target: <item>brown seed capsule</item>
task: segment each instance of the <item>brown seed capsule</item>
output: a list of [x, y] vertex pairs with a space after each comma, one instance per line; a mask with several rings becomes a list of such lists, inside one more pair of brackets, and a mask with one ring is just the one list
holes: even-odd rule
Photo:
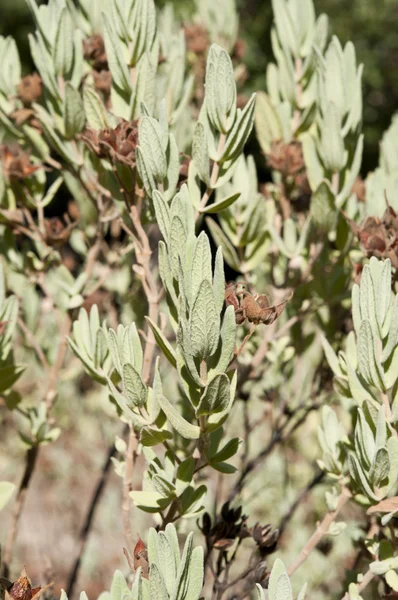
[[135, 546], [134, 551], [134, 569], [136, 570], [141, 567], [141, 573], [143, 578], [148, 579], [149, 577], [149, 563], [148, 554], [146, 546], [139, 535], [138, 540]]
[[33, 75], [28, 75], [23, 78], [17, 87], [18, 98], [20, 99], [25, 107], [29, 107], [41, 97], [43, 89], [41, 77], [36, 73], [31, 74]]

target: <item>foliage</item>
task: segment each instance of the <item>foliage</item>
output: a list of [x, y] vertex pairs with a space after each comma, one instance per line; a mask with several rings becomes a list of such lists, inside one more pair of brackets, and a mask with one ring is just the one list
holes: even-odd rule
[[[79, 535], [75, 559], [62, 600], [72, 598], [92, 523], [111, 465], [122, 480], [122, 502], [117, 514], [123, 524], [129, 577], [116, 570], [110, 592], [103, 592], [101, 599], [182, 600], [258, 597], [273, 600], [293, 600], [291, 577], [311, 558], [297, 576], [309, 580], [314, 599], [346, 593], [345, 598], [357, 598], [367, 586], [381, 597], [398, 588], [394, 522], [398, 509], [398, 366], [398, 218], [395, 211], [396, 119], [382, 140], [379, 168], [363, 182], [359, 176], [363, 154], [361, 67], [353, 44], [330, 36], [327, 16], [316, 16], [312, 0], [273, 0], [273, 60], [267, 67], [266, 89], [245, 98], [240, 93], [246, 70], [239, 55], [238, 12], [230, 0], [218, 11], [211, 2], [199, 3], [184, 15], [184, 29], [170, 4], [157, 11], [153, 0], [79, 0], [51, 0], [46, 5], [27, 0], [36, 29], [28, 38], [36, 72], [23, 78], [17, 46], [12, 37], [1, 38], [0, 99], [1, 170], [0, 175], [0, 386], [2, 418], [13, 425], [25, 453], [25, 470], [17, 489], [3, 556], [3, 594], [18, 600], [29, 579], [9, 580], [25, 498], [46, 446], [55, 447], [65, 434], [64, 417], [69, 414], [76, 427], [88, 427], [72, 399], [88, 402], [87, 388], [103, 401], [101, 420], [122, 424], [123, 431], [113, 438]], [[260, 186], [253, 156], [243, 153], [254, 128], [271, 181]], [[12, 499], [14, 484], [0, 482], [0, 510]], [[320, 523], [302, 511], [312, 488]], [[133, 510], [143, 538], [133, 543]], [[326, 541], [333, 546], [331, 559], [319, 550]], [[29, 586], [29, 600], [43, 591]], [[270, 491], [253, 491], [266, 481]], [[307, 587], [298, 579], [301, 600]], [[276, 551], [281, 552], [282, 559], [267, 560]], [[178, 537], [186, 539], [181, 555]], [[203, 544], [193, 547], [195, 533]]]

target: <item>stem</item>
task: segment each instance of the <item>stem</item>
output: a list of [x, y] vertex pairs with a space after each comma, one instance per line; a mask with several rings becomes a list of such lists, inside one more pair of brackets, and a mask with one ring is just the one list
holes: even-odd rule
[[341, 510], [351, 497], [351, 493], [344, 487], [338, 499], [336, 509], [327, 513], [313, 534], [307, 542], [294, 562], [289, 567], [287, 570], [288, 575], [290, 576], [303, 564], [322, 538], [328, 533], [330, 526], [336, 518]]
[[298, 127], [300, 122], [301, 114], [300, 108], [302, 100], [302, 91], [303, 93], [302, 86], [300, 80], [302, 73], [302, 60], [300, 56], [295, 59], [295, 78], [296, 82], [295, 87], [296, 93], [297, 107], [294, 112], [293, 123], [293, 131], [295, 132]]
[[19, 522], [25, 502], [28, 489], [37, 462], [39, 447], [36, 445], [28, 449], [26, 456], [24, 473], [19, 487], [16, 500], [11, 518], [11, 522], [4, 549], [3, 562], [3, 575], [7, 578], [10, 572], [10, 566], [15, 542], [17, 535]]
[[[195, 221], [199, 216], [201, 211], [206, 206], [208, 201], [214, 190], [214, 186], [216, 185], [221, 165], [218, 161], [214, 161], [209, 185], [201, 199], [199, 210], [195, 213]], [[220, 156], [224, 148], [226, 141], [226, 134], [221, 133], [217, 150], [217, 156]]]
[[[363, 591], [375, 577], [375, 574], [373, 573], [369, 570], [365, 575], [362, 580], [357, 586], [358, 591], [359, 593]], [[343, 600], [349, 600], [350, 596], [349, 592], [346, 592], [346, 593], [342, 599]]]
[[78, 579], [80, 568], [92, 525], [95, 512], [100, 501], [105, 487], [112, 462], [112, 458], [116, 455], [117, 451], [114, 443], [112, 442], [108, 449], [107, 456], [102, 468], [100, 476], [91, 499], [84, 523], [79, 536], [78, 549], [78, 553], [72, 570], [68, 579], [67, 592], [68, 599], [72, 597], [76, 583]]
[[123, 500], [122, 504], [123, 518], [123, 526], [125, 539], [129, 553], [133, 555], [134, 551], [133, 540], [132, 536], [130, 515], [131, 511], [131, 502], [130, 493], [132, 490], [132, 481], [138, 440], [133, 426], [130, 424], [130, 429], [128, 447], [126, 457], [125, 472], [123, 486]]
[[18, 325], [27, 339], [31, 344], [39, 359], [42, 365], [45, 370], [49, 369], [49, 365], [41, 347], [33, 333], [30, 331], [22, 319], [19, 316], [18, 321]]
[[[149, 308], [149, 318], [157, 324], [159, 311], [159, 295], [156, 281], [151, 268], [151, 257], [152, 253], [147, 234], [143, 228], [140, 219], [138, 211], [136, 206], [131, 206], [130, 212], [132, 221], [138, 236], [135, 240], [135, 244], [137, 260], [143, 271], [142, 280], [144, 291], [147, 297]], [[147, 383], [150, 376], [153, 357], [156, 346], [154, 334], [149, 326], [147, 326], [147, 334], [144, 354], [142, 376], [144, 382]]]
[[54, 363], [49, 373], [47, 390], [44, 397], [46, 405], [47, 413], [51, 410], [56, 396], [57, 384], [59, 378], [59, 374], [63, 364], [67, 349], [67, 337], [70, 331], [72, 325], [72, 321], [68, 313], [66, 314], [60, 333], [60, 340], [58, 346], [56, 358]]

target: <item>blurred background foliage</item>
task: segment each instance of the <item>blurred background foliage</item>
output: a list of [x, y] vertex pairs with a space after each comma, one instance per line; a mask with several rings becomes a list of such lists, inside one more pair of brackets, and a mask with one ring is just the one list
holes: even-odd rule
[[[324, 12], [330, 17], [331, 33], [337, 35], [343, 43], [351, 39], [356, 47], [358, 61], [365, 64], [363, 81], [364, 87], [364, 117], [365, 149], [362, 170], [364, 175], [375, 168], [378, 162], [378, 145], [384, 131], [388, 128], [392, 116], [398, 106], [398, 38], [397, 33], [398, 11], [398, 0], [315, 0], [315, 7], [317, 14]], [[246, 47], [245, 61], [248, 71], [246, 93], [265, 88], [265, 72], [268, 60], [272, 60], [270, 37], [272, 21], [271, 0], [237, 0], [240, 15], [242, 36]], [[15, 36], [26, 72], [31, 72], [32, 66], [28, 45], [27, 34], [33, 30], [33, 23], [25, 0], [1, 0], [1, 11], [0, 34]], [[195, 4], [194, 0], [174, 0], [176, 9], [183, 19], [184, 14], [191, 12]], [[156, 0], [160, 7], [164, 4], [164, 0]]]

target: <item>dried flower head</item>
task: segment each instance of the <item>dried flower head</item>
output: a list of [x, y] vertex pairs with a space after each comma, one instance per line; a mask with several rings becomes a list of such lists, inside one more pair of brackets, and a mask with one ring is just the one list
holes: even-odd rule
[[268, 163], [271, 169], [278, 171], [285, 177], [293, 177], [299, 174], [303, 170], [305, 166], [301, 143], [297, 141], [293, 141], [287, 144], [281, 141], [274, 141], [271, 146], [271, 150], [267, 157]]
[[42, 80], [40, 76], [36, 73], [31, 74], [33, 75], [28, 75], [23, 78], [17, 87], [17, 93], [18, 97], [22, 102], [25, 107], [29, 107], [41, 97], [43, 89]]
[[291, 294], [282, 302], [273, 306], [268, 297], [264, 294], [252, 294], [247, 291], [245, 283], [232, 283], [226, 284], [225, 299], [226, 305], [234, 305], [236, 324], [243, 324], [247, 320], [254, 324], [261, 324], [270, 325], [281, 315], [287, 303], [291, 298], [293, 294]]
[[108, 69], [108, 64], [106, 54], [104, 41], [101, 35], [95, 34], [83, 40], [83, 50], [84, 58], [89, 62], [90, 62], [94, 70], [99, 71], [106, 69]]
[[0, 150], [0, 156], [4, 175], [7, 181], [22, 180], [32, 175], [36, 171], [42, 167], [42, 165], [35, 165], [31, 162], [30, 151], [25, 151], [19, 146], [16, 145], [12, 146], [2, 146]]
[[50, 246], [59, 247], [66, 243], [69, 239], [70, 236], [73, 229], [77, 225], [77, 221], [71, 223], [67, 215], [65, 215], [65, 223], [60, 218], [56, 217], [49, 218], [44, 220], [45, 230], [44, 241]]
[[275, 551], [277, 544], [279, 536], [279, 529], [273, 529], [270, 524], [263, 526], [258, 523], [256, 523], [254, 527], [250, 528], [249, 531], [253, 539], [256, 543], [262, 557]]
[[111, 93], [112, 79], [111, 72], [108, 70], [103, 70], [99, 71], [93, 71], [94, 82], [94, 86], [97, 92], [103, 93], [106, 98]]
[[209, 45], [209, 39], [208, 34], [206, 30], [202, 25], [198, 24], [193, 24], [184, 27], [184, 31], [187, 50], [195, 54], [205, 54]]
[[113, 161], [118, 162], [134, 167], [136, 162], [136, 149], [138, 142], [138, 120], [130, 121], [130, 122], [123, 120], [113, 129], [106, 129], [99, 131], [91, 129], [86, 129], [81, 137], [83, 140], [99, 158], [107, 158]]
[[199, 527], [206, 538], [208, 547], [213, 547], [220, 550], [224, 550], [232, 546], [236, 539], [241, 539], [246, 537], [250, 537], [247, 527], [247, 517], [242, 514], [242, 506], [235, 509], [229, 507], [229, 501], [222, 506], [221, 513], [216, 518], [214, 525], [212, 525], [211, 517], [208, 513], [204, 513], [202, 520], [202, 525]]
[[0, 583], [5, 590], [5, 596], [6, 600], [37, 600], [42, 593], [53, 584], [49, 584], [43, 588], [40, 587], [32, 588], [31, 582], [27, 575], [25, 568], [23, 568], [18, 579], [14, 582], [9, 582], [3, 578]]
[[370, 216], [359, 226], [352, 220], [346, 217], [353, 232], [358, 236], [361, 246], [367, 257], [374, 256], [378, 258], [389, 258], [393, 267], [398, 270], [398, 216], [392, 207], [388, 206], [381, 219]]

